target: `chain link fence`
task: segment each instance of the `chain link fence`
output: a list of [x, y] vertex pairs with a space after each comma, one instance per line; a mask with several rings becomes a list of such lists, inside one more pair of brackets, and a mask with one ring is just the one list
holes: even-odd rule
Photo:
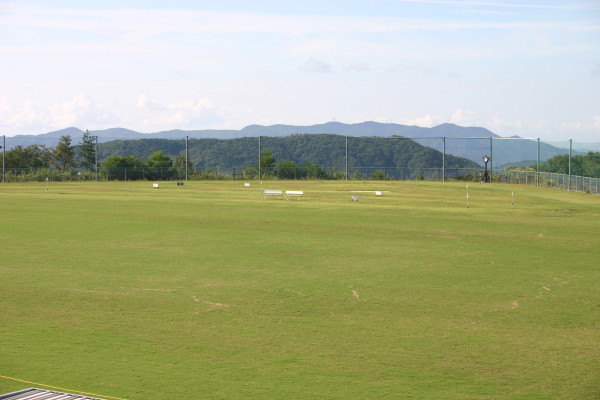
[[[100, 162], [97, 171], [70, 170], [64, 171], [53, 168], [2, 168], [2, 181], [7, 182], [83, 181], [134, 181], [139, 180], [156, 181], [213, 180], [277, 180], [435, 180], [482, 181], [485, 167], [463, 168], [452, 167], [450, 159], [455, 156], [473, 159], [473, 154], [490, 155], [489, 169], [491, 181], [553, 187], [558, 189], [600, 194], [600, 178], [577, 175], [582, 169], [574, 162], [572, 173], [540, 171], [541, 163], [556, 156], [568, 157], [569, 171], [571, 171], [571, 157], [575, 161], [593, 146], [598, 146], [596, 151], [600, 151], [600, 144], [592, 145], [570, 141], [561, 143], [543, 143], [539, 139], [478, 137], [460, 138], [439, 137], [419, 138], [395, 137], [348, 137], [331, 135], [330, 150], [332, 165], [320, 165], [309, 163], [287, 167], [282, 164], [272, 167], [258, 168], [258, 159], [262, 149], [269, 148], [278, 138], [263, 138], [262, 144], [259, 136], [257, 143], [258, 147], [250, 153], [256, 154], [255, 164], [232, 167], [209, 167], [207, 160], [202, 161], [203, 169], [191, 167], [139, 167], [105, 168]], [[439, 151], [441, 156], [426, 167], [414, 167], [398, 165], [361, 166], [361, 152], [370, 151], [364, 143], [384, 140], [397, 141], [412, 140]], [[246, 146], [247, 152], [253, 145], [251, 141]], [[280, 159], [286, 155], [276, 154]], [[515, 158], [523, 161], [514, 162]]]
[[[97, 176], [95, 172], [85, 171], [60, 171], [56, 169], [42, 168], [37, 169], [29, 168], [5, 169], [5, 182], [48, 182], [67, 181], [75, 182], [106, 181], [173, 181], [196, 180], [249, 180], [258, 178], [255, 174], [247, 175], [251, 167], [240, 167], [229, 169], [211, 169], [204, 171], [193, 169], [187, 171], [183, 168], [159, 168], [138, 167], [134, 168], [117, 168], [99, 171]], [[546, 172], [495, 169], [491, 171], [491, 182], [509, 183], [551, 187], [563, 190], [596, 194], [600, 196], [600, 178], [588, 177]], [[362, 167], [349, 169], [352, 173], [351, 180], [443, 180], [443, 170], [439, 168]], [[313, 179], [346, 180], [345, 173], [332, 169], [314, 177], [308, 176], [302, 167], [287, 168], [282, 179], [279, 175], [283, 172], [268, 169], [262, 172], [262, 180], [308, 180]], [[483, 176], [483, 169], [445, 169], [445, 180], [480, 182]]]
[[511, 171], [508, 173], [503, 173], [496, 175], [496, 181], [503, 182], [521, 184], [550, 187], [558, 189], [600, 195], [600, 178], [588, 177], [564, 174], [546, 172], [526, 171]]

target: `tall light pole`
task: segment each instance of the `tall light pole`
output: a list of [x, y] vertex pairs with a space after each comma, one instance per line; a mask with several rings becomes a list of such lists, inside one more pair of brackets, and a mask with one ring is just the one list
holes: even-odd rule
[[482, 180], [482, 182], [489, 182], [489, 177], [487, 165], [491, 158], [490, 156], [486, 155], [484, 157], [483, 155], [484, 169], [485, 167], [484, 174]]

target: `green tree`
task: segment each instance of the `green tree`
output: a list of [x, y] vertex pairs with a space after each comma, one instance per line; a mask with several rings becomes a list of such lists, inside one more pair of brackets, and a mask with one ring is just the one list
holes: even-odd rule
[[281, 179], [298, 179], [298, 165], [289, 159], [282, 162], [279, 162], [277, 168], [277, 176]]
[[79, 154], [82, 158], [81, 165], [85, 170], [90, 171], [94, 171], [96, 167], [96, 147], [95, 145], [96, 137], [90, 134], [87, 129], [83, 134], [79, 149]]
[[172, 169], [173, 162], [170, 156], [166, 154], [161, 150], [155, 152], [147, 159], [145, 164], [148, 168], [145, 174], [145, 178], [152, 180], [158, 180], [173, 179], [177, 173], [176, 169]]
[[52, 159], [52, 152], [50, 148], [42, 145], [32, 145], [25, 147], [19, 145], [9, 151], [6, 152], [5, 157], [5, 168], [42, 168], [49, 167]]
[[[600, 178], [600, 152], [590, 152], [585, 155], [576, 155], [571, 157], [571, 174], [574, 175]], [[540, 165], [540, 171], [565, 174], [568, 174], [569, 170], [569, 155], [560, 155], [551, 158]]]
[[66, 171], [74, 167], [75, 163], [75, 157], [74, 148], [71, 144], [72, 138], [68, 135], [60, 136], [60, 140], [53, 153], [54, 163], [57, 167], [63, 171]]
[[[186, 158], [184, 154], [179, 154], [173, 158], [172, 165], [175, 168], [181, 169], [185, 169], [186, 167], [186, 162], [185, 158]], [[187, 164], [188, 170], [192, 171], [191, 170], [193, 166], [193, 163], [188, 158]]]
[[144, 164], [142, 160], [138, 158], [133, 154], [126, 156], [112, 156], [102, 163], [102, 168], [115, 168], [136, 167], [143, 167]]
[[173, 167], [173, 162], [170, 156], [166, 154], [162, 151], [157, 151], [152, 154], [146, 161], [145, 165], [152, 168], [167, 167]]
[[375, 170], [371, 175], [371, 179], [376, 180], [386, 180], [386, 174], [381, 170]]
[[276, 164], [276, 160], [274, 156], [272, 154], [270, 150], [266, 149], [264, 151], [263, 149], [260, 159], [260, 164], [261, 174], [265, 174], [270, 175], [273, 173], [274, 168]]
[[109, 180], [114, 179], [126, 180], [143, 179], [144, 175], [143, 168], [144, 164], [142, 160], [132, 154], [127, 156], [112, 156], [102, 163], [101, 168], [103, 173]]
[[325, 178], [327, 174], [326, 173], [318, 164], [315, 164], [309, 161], [306, 161], [305, 165], [306, 177], [309, 179], [321, 179]]
[[256, 168], [252, 167], [246, 167], [243, 171], [243, 175], [244, 179], [253, 179], [257, 176], [257, 172]]
[[584, 172], [584, 176], [600, 178], [600, 152], [589, 152], [584, 158], [582, 164]]

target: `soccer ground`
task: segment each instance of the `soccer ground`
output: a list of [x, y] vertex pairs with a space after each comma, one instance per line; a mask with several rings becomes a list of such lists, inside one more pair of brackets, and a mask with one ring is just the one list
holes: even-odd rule
[[[253, 182], [223, 181], [211, 182], [162, 183], [154, 190], [151, 182], [116, 182], [0, 184], [0, 395], [33, 386], [91, 393], [98, 397], [138, 400], [159, 399], [588, 399], [600, 397], [599, 271], [600, 259], [600, 196], [516, 185], [470, 184], [468, 203], [465, 184], [452, 182]], [[302, 199], [263, 198], [264, 189], [304, 190]]]

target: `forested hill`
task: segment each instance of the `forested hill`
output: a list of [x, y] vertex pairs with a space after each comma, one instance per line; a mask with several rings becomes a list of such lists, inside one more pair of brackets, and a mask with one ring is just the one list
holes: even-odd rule
[[[443, 156], [441, 152], [408, 139], [398, 138], [348, 138], [348, 164], [352, 167], [396, 167], [419, 168], [441, 168]], [[289, 160], [299, 165], [303, 165], [307, 162], [320, 165], [324, 169], [344, 170], [346, 165], [346, 136], [323, 134], [297, 134], [283, 137], [261, 137], [260, 142], [260, 151], [269, 150], [278, 162]], [[188, 158], [194, 167], [204, 170], [211, 168], [224, 169], [243, 168], [257, 165], [259, 154], [259, 138], [246, 137], [235, 139], [224, 140], [214, 139], [189, 139], [188, 144]], [[151, 139], [140, 140], [119, 140], [101, 144], [99, 148], [99, 160], [104, 160], [113, 155], [127, 156], [132, 154], [141, 159], [145, 159], [158, 150], [173, 157], [185, 153], [185, 140]], [[467, 159], [447, 155], [445, 160], [447, 168], [477, 168], [478, 164]]]
[[[296, 134], [331, 134], [351, 137], [381, 137], [402, 136], [415, 139], [419, 143], [441, 151], [446, 147], [446, 153], [472, 160], [480, 163], [483, 155], [493, 153], [492, 158], [493, 165], [512, 164], [528, 160], [535, 160], [538, 153], [538, 144], [533, 140], [504, 140], [487, 129], [479, 127], [464, 127], [446, 123], [430, 128], [367, 121], [362, 123], [350, 124], [335, 122], [306, 126], [285, 125], [281, 124], [268, 126], [251, 125], [239, 130], [174, 130], [151, 133], [142, 133], [122, 128], [116, 128], [89, 131], [91, 135], [97, 136], [100, 143], [116, 140], [151, 139], [175, 139], [182, 140], [186, 137], [193, 139], [230, 139], [266, 137], [281, 137]], [[81, 141], [83, 130], [76, 128], [67, 128], [62, 130], [36, 135], [20, 135], [7, 138], [6, 146], [8, 150], [20, 145], [25, 147], [34, 144], [53, 147], [57, 145], [61, 136], [69, 135], [75, 145]], [[542, 161], [554, 156], [567, 153], [568, 150], [541, 143], [539, 150], [539, 156]], [[489, 138], [494, 138], [493, 149]]]

